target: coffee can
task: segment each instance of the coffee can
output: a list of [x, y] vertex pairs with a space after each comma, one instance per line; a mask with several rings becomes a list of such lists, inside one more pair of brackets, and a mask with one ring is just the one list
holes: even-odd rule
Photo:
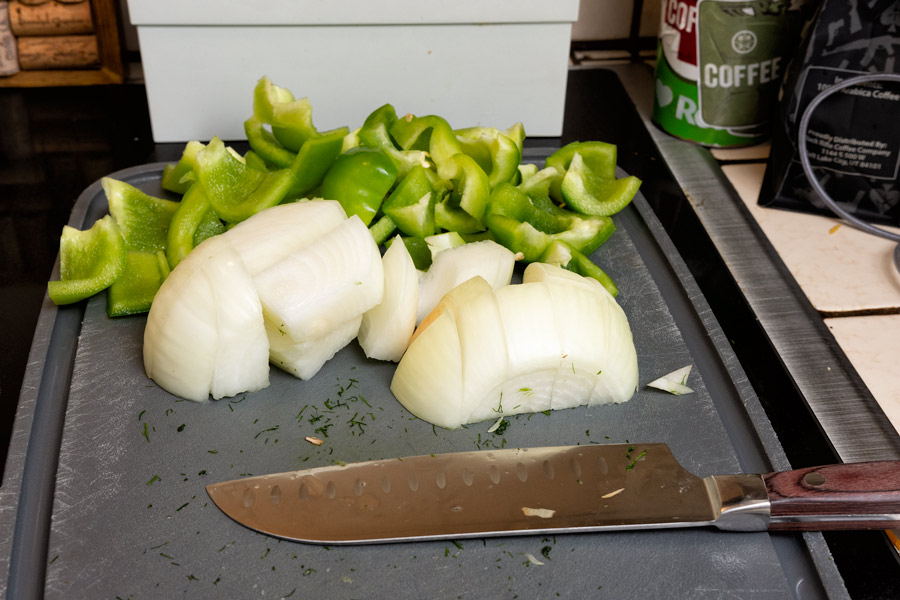
[[653, 121], [669, 134], [709, 147], [736, 147], [758, 144], [769, 137], [776, 110], [779, 91], [787, 65], [797, 48], [802, 27], [814, 9], [814, 0], [663, 0], [658, 44], [653, 111]]

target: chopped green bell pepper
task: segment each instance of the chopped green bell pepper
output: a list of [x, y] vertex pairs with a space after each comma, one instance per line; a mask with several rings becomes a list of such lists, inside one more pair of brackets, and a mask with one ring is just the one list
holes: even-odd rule
[[428, 168], [430, 164], [427, 158], [427, 152], [423, 150], [402, 150], [397, 148], [389, 132], [390, 128], [397, 120], [396, 112], [392, 105], [385, 104], [374, 111], [368, 116], [358, 133], [360, 143], [366, 147], [380, 149], [385, 152], [394, 163], [397, 168], [399, 178], [403, 178], [414, 166], [418, 165]]
[[110, 285], [107, 296], [107, 313], [109, 317], [118, 317], [144, 313], [148, 311], [157, 292], [170, 271], [165, 253], [161, 251], [156, 252], [128, 251], [126, 255], [126, 266], [123, 274]]
[[176, 164], [168, 164], [164, 168], [161, 180], [161, 188], [180, 194], [184, 194], [193, 182], [194, 178], [193, 170], [196, 164], [196, 158], [197, 154], [204, 146], [200, 141], [189, 141], [186, 145], [183, 151], [182, 156]]
[[321, 184], [327, 172], [335, 162], [341, 151], [348, 132], [345, 126], [322, 134], [309, 139], [305, 142], [289, 167], [293, 177], [293, 182], [288, 193], [288, 198], [303, 197]]
[[406, 235], [411, 236], [423, 237], [435, 234], [435, 203], [437, 194], [431, 182], [428, 172], [424, 167], [417, 165], [410, 170], [384, 202], [382, 208], [383, 213], [391, 218], [399, 229]]
[[[432, 265], [432, 252], [428, 244], [424, 238], [411, 236], [401, 238], [409, 253], [417, 270], [425, 271]], [[386, 240], [385, 245], [388, 249], [397, 237]]]
[[375, 224], [370, 227], [370, 231], [377, 246], [381, 246], [397, 229], [397, 226], [390, 217], [385, 215], [380, 218]]
[[48, 282], [48, 293], [51, 300], [58, 305], [69, 304], [85, 299], [109, 287], [126, 269], [126, 249], [125, 242], [112, 216], [108, 215], [94, 223], [90, 229], [83, 231], [64, 225], [60, 241], [60, 280]]
[[359, 147], [339, 156], [324, 176], [319, 194], [326, 199], [336, 200], [341, 204], [348, 216], [357, 215], [368, 226], [372, 221], [382, 204], [383, 200], [394, 184], [397, 178], [397, 170], [393, 163], [383, 151]]
[[213, 138], [207, 146], [198, 153], [196, 173], [210, 204], [220, 219], [230, 223], [240, 222], [262, 210], [278, 204], [284, 199], [294, 183], [293, 173], [288, 169], [265, 173], [249, 167], [227, 150], [223, 142], [217, 138]]
[[180, 203], [153, 197], [127, 183], [106, 177], [100, 180], [108, 201], [110, 214], [116, 222], [129, 250], [137, 250], [147, 252], [154, 252], [165, 249], [168, 226]]
[[483, 127], [473, 127], [455, 131], [463, 152], [474, 159], [487, 175], [491, 190], [500, 183], [509, 181], [515, 176], [521, 160], [521, 150], [514, 140], [495, 128]]
[[201, 185], [192, 185], [184, 196], [169, 225], [165, 253], [171, 268], [177, 266], [199, 243], [208, 238], [225, 232], [225, 227], [212, 208]]
[[[443, 161], [443, 172], [439, 171], [440, 176], [451, 181], [452, 185], [449, 200], [449, 208], [459, 208], [477, 221], [481, 219], [484, 214], [491, 191], [490, 183], [487, 176], [474, 159], [464, 153], [457, 153]], [[484, 229], [483, 225], [480, 229]]]
[[492, 193], [485, 217], [485, 221], [494, 239], [514, 252], [521, 252], [526, 262], [538, 261], [551, 243], [555, 240], [565, 241], [581, 253], [589, 254], [606, 241], [615, 229], [612, 219], [605, 217], [591, 217], [581, 215], [556, 207], [551, 210], [541, 210], [525, 192], [508, 183], [502, 183]]
[[244, 121], [244, 130], [252, 150], [268, 163], [272, 164], [279, 168], [288, 168], [293, 162], [297, 152], [288, 149], [277, 140], [274, 135], [265, 129], [260, 118], [255, 115]]
[[294, 152], [298, 152], [306, 140], [318, 135], [312, 121], [312, 108], [308, 99], [295, 100], [293, 94], [288, 90], [272, 83], [268, 77], [263, 77], [258, 82], [254, 92], [253, 111], [255, 116], [261, 121], [272, 126], [272, 137], [285, 148]]
[[[575, 154], [579, 153], [593, 173], [600, 177], [614, 179], [616, 175], [617, 148], [615, 145], [597, 141], [588, 142], [574, 142], [564, 146], [549, 156], [545, 161], [545, 168], [554, 167], [562, 176], [566, 173]], [[561, 180], [551, 187], [551, 197], [558, 202], [563, 202]]]
[[617, 213], [630, 203], [636, 194], [641, 184], [641, 180], [633, 176], [629, 176], [619, 179], [602, 177], [591, 168], [580, 154], [576, 152], [562, 181], [561, 191], [564, 201], [574, 210], [583, 214], [607, 216]]
[[579, 252], [563, 241], [555, 240], [548, 247], [541, 257], [540, 262], [557, 265], [583, 276], [595, 279], [615, 298], [618, 293], [618, 288], [612, 279], [588, 257]]
[[449, 158], [456, 154], [462, 153], [462, 148], [458, 139], [447, 121], [436, 115], [417, 117], [408, 115], [393, 122], [389, 129], [389, 133], [402, 150], [427, 150], [438, 171], [441, 178], [450, 179], [445, 169], [449, 168]]
[[244, 156], [244, 163], [249, 167], [262, 172], [269, 172], [269, 166], [261, 156], [252, 150], [248, 150]]

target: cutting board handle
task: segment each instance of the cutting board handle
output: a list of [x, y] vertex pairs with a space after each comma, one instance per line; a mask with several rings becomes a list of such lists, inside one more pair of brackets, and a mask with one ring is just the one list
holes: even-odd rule
[[900, 461], [879, 461], [804, 468], [796, 470], [763, 475], [769, 496], [771, 517], [770, 530], [891, 529], [900, 526]]

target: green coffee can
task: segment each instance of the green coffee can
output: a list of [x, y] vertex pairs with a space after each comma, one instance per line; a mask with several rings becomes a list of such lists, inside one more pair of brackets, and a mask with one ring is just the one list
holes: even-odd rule
[[768, 138], [777, 104], [778, 92], [787, 63], [795, 51], [809, 3], [799, 0], [663, 0], [655, 80], [653, 119], [661, 129], [677, 137], [714, 147], [734, 147], [757, 144]]

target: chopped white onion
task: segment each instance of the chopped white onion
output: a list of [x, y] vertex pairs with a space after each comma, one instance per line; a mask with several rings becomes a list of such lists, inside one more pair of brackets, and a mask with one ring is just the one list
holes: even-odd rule
[[434, 308], [445, 294], [458, 285], [475, 276], [482, 276], [495, 290], [510, 283], [515, 261], [515, 255], [504, 247], [490, 240], [485, 240], [445, 249], [436, 255], [430, 268], [421, 278], [419, 288], [417, 322], [421, 322]]
[[647, 386], [665, 391], [675, 395], [680, 395], [692, 393], [693, 389], [685, 385], [693, 365], [688, 365], [665, 375], [647, 384]]
[[323, 337], [340, 325], [372, 308], [380, 302], [383, 294], [384, 278], [380, 253], [370, 233], [358, 216], [354, 215], [318, 238], [316, 242], [290, 254], [255, 276], [254, 280], [267, 321], [278, 324], [296, 343]]
[[418, 275], [411, 257], [402, 239], [398, 235], [382, 257], [384, 272], [384, 293], [381, 302], [363, 315], [358, 337], [360, 345], [368, 358], [396, 362], [400, 360], [408, 345], [415, 328], [417, 312], [418, 286]]

